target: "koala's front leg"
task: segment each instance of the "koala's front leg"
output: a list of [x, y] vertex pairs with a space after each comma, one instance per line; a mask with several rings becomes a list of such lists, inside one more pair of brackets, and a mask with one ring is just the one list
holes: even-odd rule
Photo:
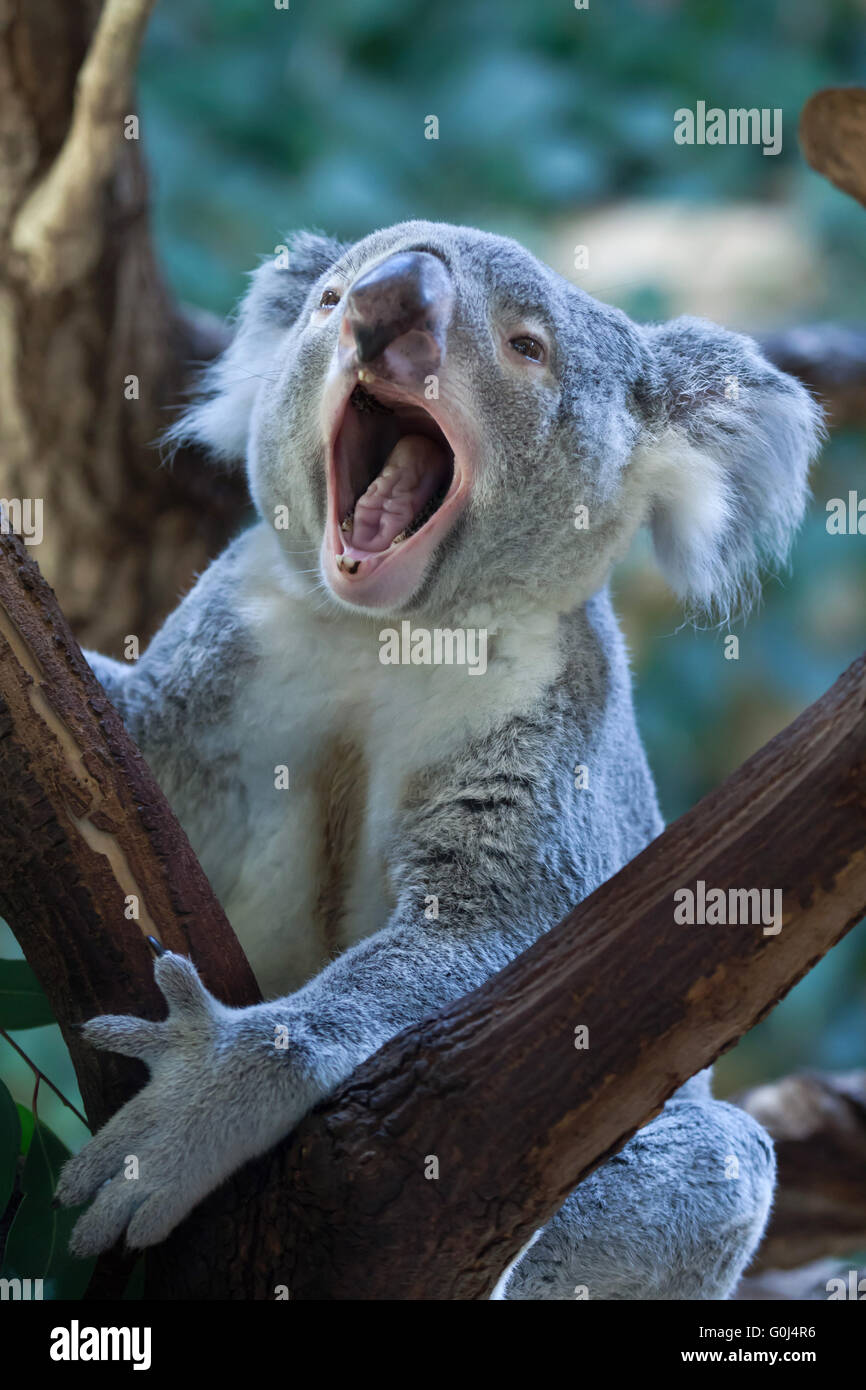
[[[288, 1134], [309, 1110], [396, 1033], [484, 982], [561, 916], [582, 889], [578, 881], [551, 884], [542, 847], [547, 827], [535, 803], [544, 779], [515, 746], [509, 776], [479, 759], [457, 785], [445, 770], [435, 785], [432, 778], [396, 828], [391, 877], [400, 887], [397, 905], [384, 929], [356, 944], [295, 994], [243, 1010], [227, 1009], [206, 992], [190, 962], [168, 954], [156, 963], [156, 977], [171, 1010], [164, 1024], [125, 1018], [96, 1019], [86, 1029], [93, 1042], [145, 1059], [151, 1070], [151, 1080], [64, 1169], [58, 1195], [69, 1205], [96, 1198], [76, 1226], [72, 1247], [83, 1255], [107, 1248], [125, 1233], [129, 1244], [142, 1247], [162, 1240], [204, 1196], [238, 1167]], [[126, 1157], [138, 1158], [136, 1178], [125, 1176]]]
[[197, 1203], [245, 1162], [273, 1146], [363, 1061], [399, 1030], [475, 986], [508, 959], [500, 930], [452, 930], [424, 919], [422, 907], [396, 914], [389, 927], [346, 953], [295, 995], [237, 1011], [220, 1004], [204, 987], [190, 961], [169, 953], [155, 962], [156, 979], [169, 1007], [168, 1019], [157, 1023], [130, 1017], [101, 1017], [85, 1025], [85, 1036], [94, 1043], [144, 1060], [152, 1073], [148, 1082], [64, 1168], [57, 1196], [67, 1206], [94, 1199], [75, 1227], [71, 1247], [80, 1256], [103, 1251], [123, 1236], [131, 1247], [145, 1247], [163, 1240]]
[[74, 1253], [84, 1256], [110, 1248], [123, 1234], [131, 1247], [149, 1246], [163, 1240], [198, 1202], [245, 1161], [269, 1148], [287, 1132], [321, 1095], [325, 1076], [296, 1043], [290, 1055], [275, 1045], [274, 1021], [260, 1012], [263, 1006], [237, 1010], [224, 1006], [205, 989], [191, 961], [168, 952], [155, 963], [155, 978], [168, 1006], [168, 1017], [159, 1023], [128, 1016], [101, 1016], [84, 1025], [84, 1036], [95, 1045], [145, 1061], [151, 1079], [62, 1170], [56, 1199], [66, 1206], [96, 1198], [76, 1224], [70, 1245]]

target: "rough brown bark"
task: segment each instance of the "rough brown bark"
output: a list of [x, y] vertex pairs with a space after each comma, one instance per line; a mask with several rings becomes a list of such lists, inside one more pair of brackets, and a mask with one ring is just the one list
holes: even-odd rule
[[[145, 640], [203, 564], [226, 544], [247, 504], [243, 477], [221, 475], [192, 452], [181, 455], [172, 469], [161, 467], [154, 445], [188, 384], [190, 362], [211, 355], [224, 339], [178, 311], [164, 287], [151, 250], [147, 210], [147, 186], [139, 140], [124, 138], [124, 116], [135, 112], [131, 81], [137, 44], [153, 0], [81, 0], [0, 0], [0, 496], [43, 500], [45, 534], [37, 556], [76, 633], [87, 643], [119, 654], [119, 642], [129, 633]], [[126, 399], [125, 380], [137, 376], [139, 399]]]
[[[655, 1113], [676, 1087], [723, 1052], [762, 1017], [866, 911], [866, 658], [859, 659], [817, 703], [524, 954], [479, 990], [391, 1041], [290, 1139], [209, 1199], [149, 1261], [152, 1297], [269, 1298], [283, 1284], [297, 1299], [470, 1299], [486, 1297], [498, 1273], [578, 1182]], [[783, 891], [784, 925], [775, 937], [746, 926], [679, 926], [673, 920], [673, 891], [700, 880], [723, 889], [763, 886]], [[575, 1050], [574, 1028], [588, 1026], [590, 1049]], [[438, 1157], [439, 1179], [423, 1176], [427, 1155]]]
[[[0, 534], [0, 914], [7, 919], [46, 992], [73, 1058], [89, 1119], [100, 1124], [146, 1075], [139, 1065], [81, 1045], [75, 1024], [97, 1013], [135, 1011], [154, 1018], [164, 1016], [164, 1004], [154, 984], [147, 933], [194, 959], [212, 987], [238, 1005], [260, 997], [249, 965], [181, 829], [150, 772], [80, 652], [48, 588], [18, 537]], [[128, 896], [138, 899], [137, 920], [126, 916]]]
[[735, 1099], [773, 1135], [779, 1168], [779, 1185], [770, 1224], [752, 1270], [792, 1270], [829, 1255], [845, 1255], [866, 1248], [866, 1071], [841, 1075], [806, 1073], [755, 1087]]

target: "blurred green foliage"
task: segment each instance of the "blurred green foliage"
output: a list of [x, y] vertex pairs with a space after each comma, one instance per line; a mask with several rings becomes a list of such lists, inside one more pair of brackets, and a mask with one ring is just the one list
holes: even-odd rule
[[[140, 69], [140, 112], [153, 183], [155, 232], [168, 277], [181, 298], [226, 313], [245, 287], [244, 274], [294, 226], [315, 226], [348, 238], [411, 215], [459, 221], [514, 235], [543, 252], [552, 228], [600, 204], [665, 199], [721, 209], [743, 199], [785, 208], [818, 249], [821, 273], [798, 317], [866, 319], [866, 212], [805, 167], [795, 140], [799, 110], [816, 88], [864, 80], [866, 28], [858, 0], [592, 0], [584, 12], [567, 0], [294, 0], [286, 11], [264, 0], [176, 0], [156, 8]], [[866, 538], [826, 534], [825, 501], [865, 487], [863, 432], [836, 434], [813, 478], [814, 504], [786, 575], [768, 582], [762, 607], [739, 626], [740, 660], [725, 661], [722, 632], [681, 628], [681, 615], [655, 574], [644, 538], [617, 575], [616, 594], [633, 653], [639, 717], [667, 818], [679, 815], [819, 695], [863, 648], [866, 631]], [[862, 926], [828, 956], [718, 1067], [722, 1091], [806, 1066], [865, 1066], [866, 929]], [[783, 108], [785, 141], [781, 156], [767, 159], [757, 147], [676, 146], [672, 112], [700, 100], [713, 105]], [[38, 999], [25, 991], [9, 1007], [37, 1010], [16, 1039], [72, 1100], [80, 1104], [69, 1058], [56, 1027], [38, 1027]], [[0, 1066], [31, 1130], [32, 1074], [0, 1037]], [[42, 1087], [38, 1110], [71, 1148], [85, 1139], [82, 1124]], [[617, 303], [640, 318], [668, 312], [661, 286], [621, 289]], [[58, 1144], [48, 1139], [33, 1186], [45, 1185]], [[17, 1131], [7, 1102], [6, 1177]], [[439, 117], [439, 140], [424, 140], [426, 116]], [[17, 954], [13, 941], [0, 936], [0, 956]]]
[[[313, 226], [353, 238], [408, 216], [443, 218], [514, 234], [532, 246], [551, 217], [602, 201], [637, 196], [703, 199], [798, 197], [822, 223], [848, 305], [852, 287], [866, 306], [866, 253], [859, 211], [803, 168], [794, 140], [799, 112], [806, 97], [820, 86], [856, 81], [866, 68], [866, 28], [858, 0], [592, 0], [586, 12], [563, 0], [303, 0], [278, 11], [266, 0], [182, 0], [155, 10], [141, 70], [140, 109], [155, 182], [157, 230], [170, 275], [180, 292], [199, 304], [225, 311], [242, 288], [242, 275], [290, 226]], [[782, 108], [786, 140], [780, 157], [765, 158], [759, 148], [679, 146], [673, 142], [673, 111], [702, 99], [717, 105]], [[433, 113], [440, 119], [439, 140], [424, 140], [424, 118]]]

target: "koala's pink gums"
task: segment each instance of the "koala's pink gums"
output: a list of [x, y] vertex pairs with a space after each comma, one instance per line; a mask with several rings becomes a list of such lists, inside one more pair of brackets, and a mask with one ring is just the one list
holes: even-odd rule
[[351, 544], [344, 543], [344, 551], [354, 558], [364, 558], [356, 552], [380, 552], [385, 550], [408, 529], [442, 487], [442, 451], [439, 445], [423, 435], [409, 434], [400, 438], [390, 453], [382, 471], [371, 483], [355, 505], [351, 529]]

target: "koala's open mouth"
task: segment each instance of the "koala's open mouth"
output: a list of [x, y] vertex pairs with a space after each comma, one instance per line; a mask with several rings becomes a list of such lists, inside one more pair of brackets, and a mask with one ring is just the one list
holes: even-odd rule
[[327, 577], [340, 596], [377, 607], [407, 596], [406, 591], [417, 586], [434, 545], [454, 518], [459, 490], [454, 450], [443, 429], [421, 402], [388, 383], [377, 381], [369, 386], [357, 384], [346, 402], [333, 443], [329, 487], [329, 535], [326, 540]]

